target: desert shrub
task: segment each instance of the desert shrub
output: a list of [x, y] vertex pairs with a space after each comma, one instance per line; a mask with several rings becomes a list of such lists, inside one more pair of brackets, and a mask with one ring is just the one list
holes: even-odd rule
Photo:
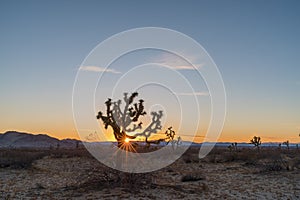
[[299, 169], [300, 169], [300, 158], [295, 158], [295, 167]]
[[259, 160], [257, 168], [260, 169], [260, 172], [264, 172], [281, 171], [287, 169], [288, 171], [288, 165], [289, 167], [287, 160], [283, 158], [281, 154], [273, 154], [268, 157], [269, 158], [264, 158], [260, 160]]
[[[243, 162], [247, 165], [259, 165], [259, 161], [264, 159], [277, 158], [281, 154], [280, 150], [279, 150], [275, 148], [265, 148], [260, 150], [262, 151], [257, 151], [251, 148], [241, 148], [237, 151], [226, 151], [226, 149], [222, 147], [215, 147], [206, 157], [203, 161], [211, 163], [233, 162]], [[293, 151], [287, 152], [287, 151], [282, 153], [287, 154], [291, 154], [292, 152]]]
[[196, 181], [205, 180], [205, 177], [202, 173], [198, 172], [192, 172], [187, 174], [186, 174], [182, 176], [181, 181], [184, 182], [192, 182]]
[[199, 161], [199, 147], [189, 147], [182, 156], [181, 159], [182, 159], [184, 163], [188, 164], [189, 163], [198, 163]]
[[150, 174], [134, 173], [128, 173], [123, 172], [119, 173], [118, 172], [118, 176], [120, 187], [126, 188], [130, 190], [131, 191], [133, 190], [148, 189], [151, 187], [152, 187], [152, 180], [150, 176]]
[[156, 151], [162, 148], [162, 146], [153, 146], [155, 145], [149, 146], [145, 146], [144, 144], [136, 142], [135, 145], [136, 145], [135, 147], [135, 151], [139, 153], [148, 153]]
[[154, 185], [152, 182], [152, 178], [151, 173], [140, 174], [132, 173], [121, 172], [107, 167], [102, 167], [104, 168], [99, 171], [100, 172], [92, 173], [96, 175], [88, 177], [85, 181], [78, 186], [78, 189], [87, 190], [93, 190], [112, 189], [118, 187], [122, 188], [131, 192], [135, 192], [144, 189], [148, 189], [154, 187]]
[[235, 151], [234, 153], [230, 152], [226, 152], [227, 148], [220, 147], [216, 147], [212, 149], [212, 150], [202, 161], [210, 163], [215, 163], [230, 162], [235, 160]]
[[190, 155], [183, 155], [182, 158], [184, 162], [188, 164], [189, 163], [198, 163], [199, 162], [199, 158], [198, 155], [192, 154]]
[[43, 151], [31, 150], [22, 150], [10, 149], [6, 149], [4, 150], [0, 150], [0, 167], [3, 168], [7, 167], [16, 168], [26, 168], [30, 167], [32, 163], [36, 160], [43, 158], [46, 154], [47, 153]]
[[235, 155], [236, 157], [235, 159], [236, 161], [245, 162], [246, 165], [256, 165], [257, 161], [259, 158], [259, 154], [255, 151], [254, 151], [251, 149], [242, 149], [240, 152]]
[[232, 162], [237, 160], [237, 154], [235, 152], [231, 153], [228, 153], [226, 152], [223, 157], [222, 161], [225, 162]]
[[80, 157], [84, 157], [93, 158], [90, 154], [86, 149], [55, 149], [51, 150], [35, 149], [0, 149], [0, 168], [4, 168], [8, 167], [15, 168], [29, 168], [35, 160], [38, 160], [46, 156], [48, 156], [52, 158], [65, 158]]
[[65, 158], [80, 157], [93, 158], [91, 154], [84, 148], [80, 149], [57, 149], [48, 151], [48, 153], [49, 157], [54, 158]]
[[186, 151], [184, 154], [190, 155], [190, 154], [194, 155], [198, 155], [199, 153], [200, 147], [198, 147], [190, 146]]
[[276, 159], [274, 160], [272, 160], [268, 162], [263, 165], [263, 170], [262, 168], [261, 172], [268, 171], [279, 171], [283, 170], [285, 163], [282, 162], [282, 160]]

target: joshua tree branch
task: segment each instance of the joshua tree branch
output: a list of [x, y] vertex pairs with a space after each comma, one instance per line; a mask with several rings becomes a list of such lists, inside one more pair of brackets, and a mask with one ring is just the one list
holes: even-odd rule
[[151, 113], [152, 117], [152, 121], [145, 130], [141, 133], [139, 133], [135, 134], [136, 138], [138, 136], [144, 136], [146, 139], [147, 142], [148, 138], [152, 135], [150, 134], [157, 133], [157, 131], [161, 130], [162, 126], [161, 125], [161, 119], [163, 115], [162, 111], [158, 111], [160, 112], [153, 112]]

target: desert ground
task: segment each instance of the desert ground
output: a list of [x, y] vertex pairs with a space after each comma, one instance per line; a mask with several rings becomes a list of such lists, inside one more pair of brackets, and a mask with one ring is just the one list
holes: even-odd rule
[[194, 147], [188, 150], [181, 158], [171, 165], [158, 171], [144, 174], [133, 174], [120, 172], [106, 167], [95, 159], [83, 148], [79, 149], [39, 150], [11, 150], [4, 149], [0, 150], [0, 199], [184, 199], [285, 199], [300, 199], [300, 150], [292, 149], [263, 148], [259, 150], [252, 148], [242, 148], [235, 151], [224, 148], [216, 148], [204, 159], [198, 159], [198, 148]]

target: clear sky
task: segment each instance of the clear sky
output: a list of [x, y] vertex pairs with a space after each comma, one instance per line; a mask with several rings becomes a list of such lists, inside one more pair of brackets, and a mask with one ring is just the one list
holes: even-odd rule
[[299, 142], [300, 122], [300, 37], [300, 1], [209, 1], [182, 1], [178, 3], [174, 1], [41, 1], [0, 1], [0, 8], [0, 111], [0, 132], [11, 130], [27, 131], [34, 133], [45, 133], [59, 138], [78, 137], [73, 121], [72, 110], [72, 88], [78, 68], [89, 52], [100, 42], [114, 34], [133, 28], [149, 26], [170, 28], [184, 33], [193, 38], [205, 48], [217, 65], [223, 77], [227, 95], [227, 116], [225, 126], [219, 141], [248, 141], [253, 135], [260, 135], [264, 141], [278, 141], [289, 140], [293, 142]]

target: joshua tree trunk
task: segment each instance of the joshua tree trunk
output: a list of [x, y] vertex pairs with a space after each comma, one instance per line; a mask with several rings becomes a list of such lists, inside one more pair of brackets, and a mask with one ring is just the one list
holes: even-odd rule
[[115, 123], [114, 123], [110, 126], [112, 126], [115, 139], [116, 139], [118, 144], [118, 148], [122, 147], [122, 146], [124, 143], [126, 138], [133, 139], [137, 138], [135, 136], [131, 136], [126, 134], [125, 131], [121, 131], [121, 128]]

